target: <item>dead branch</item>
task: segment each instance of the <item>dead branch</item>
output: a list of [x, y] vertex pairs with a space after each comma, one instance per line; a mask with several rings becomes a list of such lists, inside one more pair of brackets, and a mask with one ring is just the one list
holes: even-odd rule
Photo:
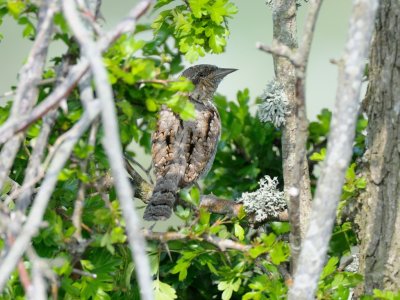
[[[16, 121], [22, 116], [29, 114], [37, 100], [38, 92], [37, 83], [41, 79], [47, 55], [47, 51], [53, 30], [53, 17], [57, 9], [57, 2], [46, 0], [40, 9], [39, 16], [38, 32], [26, 63], [22, 68], [20, 72], [19, 82], [11, 111], [10, 119]], [[10, 135], [8, 140], [0, 151], [0, 190], [2, 189], [4, 182], [8, 175], [20, 146], [24, 136], [23, 134]]]
[[[48, 140], [57, 116], [57, 110], [53, 110], [44, 117], [42, 127], [38, 137], [37, 138], [25, 172], [25, 177], [21, 189], [22, 190], [16, 202], [17, 207], [20, 212], [24, 213], [26, 209], [30, 204], [33, 191], [34, 184], [31, 184], [31, 182], [38, 182], [42, 177], [44, 175], [41, 168], [41, 163], [43, 159]], [[57, 70], [57, 76], [54, 83], [60, 83], [62, 77], [64, 77], [68, 70], [69, 66], [69, 60], [67, 55]]]
[[57, 182], [59, 172], [60, 172], [68, 159], [76, 143], [100, 112], [100, 105], [99, 101], [93, 101], [87, 108], [82, 117], [67, 133], [69, 137], [63, 143], [56, 152], [50, 164], [40, 188], [34, 200], [33, 204], [26, 222], [16, 237], [14, 243], [6, 254], [5, 254], [0, 262], [0, 268], [3, 272], [0, 272], [0, 291], [2, 291], [11, 274], [19, 260], [30, 244], [32, 239], [37, 233], [41, 225], [45, 211], [53, 191]]
[[309, 225], [302, 247], [298, 263], [298, 267], [294, 276], [294, 283], [289, 292], [289, 299], [314, 299], [314, 293], [323, 267], [334, 222], [338, 202], [341, 194], [346, 170], [352, 155], [352, 147], [354, 138], [360, 92], [364, 66], [364, 61], [368, 53], [378, 1], [354, 0], [347, 41], [342, 65], [340, 71], [335, 107], [332, 119], [330, 135], [328, 141], [327, 154], [320, 178], [319, 178]]
[[[75, 1], [63, 0], [62, 5], [64, 14], [67, 21], [75, 36], [79, 43], [84, 55], [89, 62], [90, 68], [92, 72], [95, 85], [96, 93], [99, 97], [101, 101], [101, 113], [103, 126], [105, 135], [103, 145], [109, 160], [116, 190], [121, 206], [123, 215], [126, 223], [126, 230], [130, 246], [136, 267], [136, 271], [141, 293], [143, 299], [148, 300], [153, 299], [152, 279], [151, 275], [149, 262], [145, 248], [145, 241], [140, 231], [140, 223], [132, 202], [133, 192], [125, 172], [122, 148], [119, 136], [119, 132], [115, 106], [112, 90], [108, 79], [108, 75], [102, 60], [101, 51], [98, 46], [94, 41], [90, 33], [85, 27], [78, 13]], [[147, 5], [151, 1], [146, 1]]]
[[[17, 119], [9, 118], [0, 128], [0, 144], [4, 143], [14, 135], [26, 129], [30, 125], [41, 118], [51, 110], [57, 108], [60, 104], [70, 93], [75, 87], [84, 74], [89, 68], [88, 60], [83, 60], [72, 68], [62, 83], [26, 116], [21, 116]], [[103, 37], [98, 40], [98, 46], [99, 50], [104, 51], [116, 40], [124, 33], [132, 31], [136, 25], [136, 21], [148, 10], [151, 4], [152, 0], [143, 0], [134, 8], [131, 11], [126, 18], [117, 25], [114, 29], [107, 33]]]
[[[72, 216], [72, 222], [75, 228], [74, 236], [78, 242], [82, 242], [82, 216], [84, 204], [86, 185], [84, 182], [80, 182]], [[87, 74], [83, 77], [79, 84], [80, 93], [81, 97], [80, 98], [82, 103], [84, 107], [88, 106], [94, 99], [93, 90], [91, 86], [91, 77]], [[88, 144], [92, 149], [86, 158], [80, 163], [80, 167], [82, 172], [86, 172], [89, 159], [91, 158], [93, 153], [96, 140], [96, 136], [99, 126], [98, 120], [96, 120], [91, 126], [89, 135], [88, 140]]]
[[301, 245], [301, 240], [305, 233], [310, 212], [311, 202], [310, 182], [306, 156], [306, 144], [308, 132], [308, 121], [306, 115], [305, 88], [305, 75], [317, 17], [322, 1], [318, 0], [310, 1], [309, 8], [302, 39], [299, 49], [296, 50], [296, 28], [295, 24], [296, 16], [296, 1], [290, 0], [273, 1], [274, 19], [274, 39], [271, 47], [257, 43], [257, 48], [271, 54], [275, 55], [275, 72], [278, 79], [284, 83], [286, 94], [290, 102], [289, 113], [283, 132], [284, 172], [285, 190], [289, 200], [289, 217], [291, 225], [290, 241], [292, 252], [292, 270], [296, 268], [296, 264]]
[[144, 230], [143, 233], [144, 237], [149, 240], [155, 240], [159, 241], [163, 243], [170, 241], [179, 240], [186, 240], [184, 239], [199, 241], [204, 240], [220, 249], [222, 251], [229, 249], [241, 251], [246, 252], [251, 249], [251, 245], [245, 245], [235, 241], [227, 239], [222, 239], [218, 237], [213, 235], [205, 234], [201, 235], [201, 237], [193, 236], [189, 234], [185, 234], [178, 232], [155, 232], [148, 230]]

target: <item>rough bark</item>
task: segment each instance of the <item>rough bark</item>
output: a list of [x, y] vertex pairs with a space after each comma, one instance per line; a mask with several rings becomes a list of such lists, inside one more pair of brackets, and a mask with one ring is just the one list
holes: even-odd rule
[[360, 271], [366, 276], [362, 292], [371, 293], [374, 288], [396, 291], [400, 289], [400, 151], [400, 30], [400, 2], [396, 0], [381, 0], [375, 24], [375, 32], [370, 59], [369, 72], [369, 84], [365, 102], [366, 109], [369, 121], [368, 130], [368, 150], [366, 155], [370, 162], [366, 167], [366, 174], [368, 181], [367, 190], [362, 199], [362, 208], [358, 221], [360, 228], [360, 237], [362, 241], [360, 253]]
[[[297, 79], [295, 66], [288, 59], [281, 56], [274, 55], [274, 62], [275, 74], [278, 81], [284, 84], [286, 95], [289, 101], [289, 112], [286, 120], [286, 124], [282, 131], [283, 172], [285, 187], [285, 195], [290, 196], [294, 192], [300, 194], [289, 198], [289, 208], [290, 220], [292, 224], [291, 240], [292, 264], [292, 269], [295, 269], [295, 265], [296, 259], [300, 251], [301, 239], [304, 235], [311, 204], [311, 197], [309, 175], [307, 161], [305, 157], [305, 151], [299, 151], [304, 153], [303, 162], [303, 166], [300, 171], [301, 182], [297, 181], [298, 175], [298, 160], [296, 146], [299, 130], [307, 128], [307, 120], [298, 118], [299, 114], [298, 109], [303, 109], [301, 115], [305, 116], [305, 106], [298, 107], [296, 92], [296, 85]], [[296, 10], [296, 1], [290, 0], [274, 1], [273, 12], [274, 40], [293, 49], [297, 49]]]
[[352, 156], [359, 100], [365, 59], [368, 55], [373, 28], [373, 23], [378, 0], [353, 0], [352, 14], [349, 23], [348, 36], [343, 57], [339, 64], [339, 74], [334, 111], [332, 117], [325, 161], [318, 182], [307, 232], [302, 244], [301, 252], [298, 261], [298, 265], [294, 277], [294, 281], [289, 291], [289, 300], [308, 300], [315, 299], [314, 295], [326, 258], [337, 208], [342, 191], [346, 171]]

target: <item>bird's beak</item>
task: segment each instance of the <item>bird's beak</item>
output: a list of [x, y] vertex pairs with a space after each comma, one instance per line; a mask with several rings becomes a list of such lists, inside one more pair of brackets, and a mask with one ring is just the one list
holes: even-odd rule
[[215, 76], [222, 79], [223, 78], [227, 75], [238, 70], [239, 69], [229, 68], [218, 68], [215, 73]]

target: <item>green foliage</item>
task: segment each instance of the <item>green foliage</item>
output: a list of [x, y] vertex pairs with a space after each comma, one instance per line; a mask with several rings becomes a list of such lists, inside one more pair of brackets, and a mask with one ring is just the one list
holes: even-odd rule
[[396, 292], [388, 291], [383, 291], [376, 289], [373, 290], [373, 295], [371, 296], [365, 296], [361, 297], [361, 300], [399, 300], [400, 298], [400, 291]]
[[333, 256], [329, 260], [323, 270], [320, 280], [317, 293], [317, 299], [348, 299], [350, 294], [351, 289], [355, 288], [358, 284], [362, 282], [362, 276], [356, 273], [346, 272], [341, 272], [337, 271], [338, 264], [339, 260], [338, 257]]
[[[291, 226], [286, 222], [270, 222], [257, 229], [250, 227], [244, 212], [238, 217], [230, 219], [212, 214], [199, 207], [201, 193], [210, 193], [230, 199], [238, 198], [242, 193], [257, 189], [257, 182], [266, 175], [277, 178], [282, 185], [281, 131], [270, 124], [261, 123], [251, 112], [253, 103], [249, 90], [239, 91], [234, 101], [218, 94], [214, 99], [221, 116], [222, 134], [213, 168], [204, 180], [202, 192], [197, 187], [181, 191], [180, 197], [186, 202], [176, 208], [176, 215], [183, 221], [182, 225], [167, 228], [167, 234], [176, 238], [147, 242], [156, 299], [281, 299], [285, 297], [288, 287], [280, 270], [288, 266], [290, 251], [287, 237]], [[109, 164], [102, 146], [103, 130], [101, 126], [96, 133], [95, 145], [89, 144], [89, 133], [85, 134], [75, 146], [71, 157], [58, 177], [58, 182], [45, 215], [45, 222], [32, 244], [39, 256], [54, 262], [54, 269], [58, 282], [52, 285], [53, 299], [139, 299], [140, 295], [134, 266], [128, 246], [124, 222], [114, 188], [102, 184], [109, 174]], [[157, 110], [165, 104], [186, 120], [194, 116], [194, 107], [185, 97], [194, 88], [191, 83], [176, 75], [183, 70], [183, 54], [190, 63], [207, 53], [220, 53], [224, 50], [229, 33], [227, 22], [238, 10], [229, 0], [189, 0], [177, 6], [174, 0], [158, 0], [154, 8], [163, 8], [152, 25], [139, 24], [134, 33], [122, 35], [103, 56], [115, 97], [121, 139], [124, 150], [135, 156], [139, 147], [149, 154]], [[337, 271], [340, 256], [348, 253], [357, 240], [350, 222], [339, 222], [335, 226], [329, 252], [330, 257], [321, 277], [317, 294], [319, 299], [347, 299], [350, 289], [355, 287], [362, 278], [357, 274]], [[353, 201], [365, 187], [367, 181], [358, 175], [358, 158], [363, 154], [365, 141], [362, 133], [368, 122], [361, 118], [358, 122], [353, 161], [347, 172], [341, 202], [341, 210]], [[0, 0], [0, 22], [5, 15], [10, 15], [22, 26], [24, 38], [32, 38], [36, 34], [37, 8], [31, 1]], [[316, 122], [310, 123], [308, 146], [311, 170], [325, 159], [331, 113], [324, 109]], [[51, 132], [47, 154], [60, 136], [72, 128], [82, 116], [83, 109], [79, 99], [79, 92], [75, 89], [68, 98], [68, 110], [60, 111]], [[30, 126], [11, 173], [10, 178], [21, 185], [32, 148], [40, 132], [42, 120]], [[54, 21], [57, 31], [53, 38], [63, 41], [68, 47], [68, 54], [75, 60], [80, 54], [61, 13], [57, 13]], [[86, 185], [82, 218], [82, 240], [77, 239], [77, 231], [72, 221], [78, 190], [82, 184]], [[24, 293], [18, 273], [14, 272], [1, 299], [24, 299]], [[43, 78], [54, 78], [62, 57], [51, 59], [52, 64], [43, 74]], [[397, 294], [375, 290], [371, 299], [399, 299]], [[0, 124], [5, 122], [10, 113], [10, 104], [0, 108]], [[39, 102], [53, 90], [51, 85], [40, 86]], [[155, 36], [150, 40], [141, 39], [139, 33], [152, 30]], [[9, 181], [1, 192], [2, 199], [12, 189]], [[27, 271], [32, 272], [28, 258], [24, 258]], [[0, 238], [0, 250], [5, 247], [6, 241]], [[12, 200], [8, 207], [12, 208], [16, 205]], [[168, 40], [176, 41], [172, 47]], [[133, 141], [135, 146], [127, 149]], [[221, 242], [228, 240], [228, 245]]]
[[280, 140], [281, 132], [270, 124], [261, 122], [257, 117], [250, 113], [250, 98], [249, 91], [246, 89], [238, 92], [236, 101], [229, 101], [224, 97], [218, 94], [214, 99], [217, 107], [221, 114], [222, 132], [221, 139], [212, 169], [205, 180], [206, 193], [213, 193], [219, 196], [231, 199], [239, 197], [244, 191], [251, 191], [257, 188], [257, 183], [262, 176], [278, 177], [278, 181], [282, 183], [282, 178], [281, 149]]
[[[4, 16], [8, 15], [12, 17], [17, 23], [23, 27], [22, 35], [24, 38], [28, 38], [32, 40], [35, 36], [36, 32], [37, 14], [37, 7], [28, 1], [14, 0], [2, 0], [0, 3], [0, 25], [2, 24]], [[2, 35], [0, 35], [0, 42], [2, 38]]]
[[[367, 120], [360, 116], [357, 122], [354, 150], [353, 161], [346, 171], [345, 182], [343, 186], [342, 193], [337, 212], [338, 223], [335, 225], [330, 243], [330, 247], [329, 254], [336, 256], [341, 256], [350, 253], [351, 247], [357, 244], [357, 240], [352, 222], [343, 222], [342, 217], [345, 210], [354, 203], [359, 195], [366, 187], [366, 179], [357, 174], [357, 170], [359, 158], [365, 151], [365, 137], [363, 132], [367, 125]], [[321, 166], [326, 156], [326, 151], [327, 137], [329, 132], [331, 117], [332, 113], [325, 108], [317, 117], [318, 121], [311, 122], [309, 128], [309, 146], [311, 154], [309, 157], [311, 162], [311, 170], [313, 170], [316, 164]], [[312, 174], [316, 177], [318, 175]]]
[[[177, 43], [177, 47], [181, 53], [185, 54], [185, 58], [192, 63], [196, 61], [200, 56], [204, 56], [207, 53], [220, 53], [224, 51], [227, 42], [226, 40], [229, 35], [227, 23], [227, 19], [237, 13], [237, 9], [235, 5], [228, 0], [189, 0], [183, 5], [178, 5], [173, 8], [162, 11], [153, 23], [152, 27], [155, 33], [155, 41], [159, 41], [172, 34]], [[160, 8], [175, 1], [171, 0], [158, 0], [154, 8]]]

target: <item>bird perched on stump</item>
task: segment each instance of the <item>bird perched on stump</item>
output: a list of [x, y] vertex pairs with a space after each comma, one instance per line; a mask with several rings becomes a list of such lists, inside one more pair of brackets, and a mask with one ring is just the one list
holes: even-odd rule
[[214, 94], [223, 77], [237, 70], [229, 68], [219, 68], [213, 65], [201, 64], [186, 69], [182, 74], [194, 84], [195, 88], [189, 95], [189, 101], [195, 105], [195, 118], [187, 121], [182, 120], [180, 116], [165, 106], [160, 111], [157, 128], [152, 137], [152, 158], [156, 179], [156, 183], [151, 197], [144, 213], [144, 220], [164, 220], [170, 218], [179, 190], [191, 186], [208, 173], [213, 163], [221, 131], [221, 124], [218, 112], [212, 102]]

